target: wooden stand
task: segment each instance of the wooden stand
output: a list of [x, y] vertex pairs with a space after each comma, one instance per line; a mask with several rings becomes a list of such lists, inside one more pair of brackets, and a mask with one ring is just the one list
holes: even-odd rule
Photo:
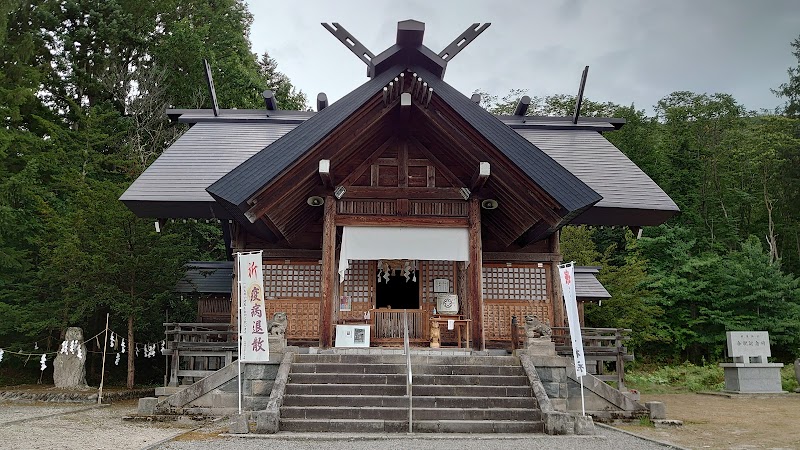
[[[465, 342], [465, 348], [471, 348], [471, 335], [470, 328], [472, 320], [468, 319], [464, 319], [462, 315], [433, 315], [430, 320], [433, 325], [437, 326], [441, 330], [442, 324], [447, 325], [449, 321], [453, 321], [457, 339], [457, 347], [462, 349], [462, 341]], [[463, 334], [464, 339], [461, 338]]]

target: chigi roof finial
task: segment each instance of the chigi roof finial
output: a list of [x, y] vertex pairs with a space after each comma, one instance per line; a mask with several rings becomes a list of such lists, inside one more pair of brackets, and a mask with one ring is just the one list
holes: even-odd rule
[[398, 64], [417, 65], [425, 68], [438, 77], [443, 78], [447, 64], [454, 57], [491, 25], [490, 23], [474, 23], [469, 27], [444, 49], [437, 54], [423, 44], [425, 23], [414, 20], [407, 20], [398, 22], [396, 43], [376, 56], [342, 26], [338, 23], [321, 23], [329, 31], [352, 52], [367, 65], [367, 76], [373, 78], [389, 68]]

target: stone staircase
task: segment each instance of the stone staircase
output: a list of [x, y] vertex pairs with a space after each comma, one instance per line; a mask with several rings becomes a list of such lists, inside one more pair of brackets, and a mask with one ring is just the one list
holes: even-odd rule
[[[406, 394], [406, 356], [401, 354], [330, 354], [298, 354], [292, 366], [280, 411], [280, 430], [301, 432], [408, 432], [408, 398]], [[544, 425], [537, 401], [518, 358], [509, 356], [433, 355], [412, 353], [413, 389], [413, 432], [511, 433], [543, 433]]]

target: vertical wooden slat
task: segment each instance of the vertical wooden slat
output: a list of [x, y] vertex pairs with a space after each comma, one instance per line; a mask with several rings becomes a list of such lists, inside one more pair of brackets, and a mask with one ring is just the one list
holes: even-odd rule
[[550, 277], [552, 297], [553, 312], [552, 317], [552, 326], [562, 327], [566, 326], [564, 304], [562, 297], [562, 292], [560, 276], [560, 272], [557, 265], [561, 262], [560, 247], [560, 232], [557, 231], [549, 237], [549, 242], [550, 252], [558, 255], [557, 261], [551, 262], [551, 277]]
[[482, 296], [482, 251], [481, 228], [480, 205], [478, 198], [472, 197], [469, 201], [469, 263], [468, 270], [469, 274], [468, 278], [471, 316], [473, 345], [476, 348], [485, 349], [485, 344], [483, 332], [483, 324], [484, 308]]
[[327, 348], [332, 347], [332, 315], [337, 273], [335, 257], [336, 237], [336, 228], [335, 224], [336, 206], [334, 197], [330, 195], [325, 198], [325, 208], [323, 222], [322, 257], [322, 293], [320, 305], [320, 347]]

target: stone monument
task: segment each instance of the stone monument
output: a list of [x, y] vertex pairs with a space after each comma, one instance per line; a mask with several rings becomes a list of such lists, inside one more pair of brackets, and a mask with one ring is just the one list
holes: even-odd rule
[[71, 327], [66, 330], [64, 341], [54, 361], [54, 383], [56, 388], [75, 389], [87, 389], [85, 364], [86, 358], [86, 348], [83, 338], [82, 329], [77, 327]]
[[740, 331], [738, 332], [726, 332], [728, 356], [734, 359], [734, 363], [721, 363], [720, 366], [724, 369], [725, 383], [725, 391], [739, 393], [783, 393], [781, 382], [780, 370], [784, 365], [780, 363], [769, 363], [768, 359], [771, 355], [768, 331]]

